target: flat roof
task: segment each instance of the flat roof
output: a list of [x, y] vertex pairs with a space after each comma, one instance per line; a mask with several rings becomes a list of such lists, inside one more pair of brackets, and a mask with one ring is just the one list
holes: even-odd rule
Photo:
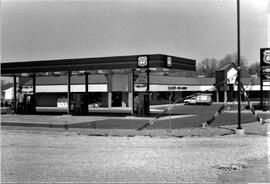
[[108, 57], [83, 58], [68, 59], [48, 60], [35, 61], [19, 62], [5, 62], [1, 63], [1, 75], [9, 76], [21, 73], [47, 72], [62, 71], [76, 71], [85, 70], [83, 71], [92, 70], [102, 70], [125, 69], [137, 69], [137, 60], [139, 56], [147, 56], [149, 61], [149, 68], [167, 68], [167, 65], [166, 65], [168, 57], [171, 57], [172, 64], [171, 69], [187, 70], [194, 71], [196, 70], [196, 62], [195, 60], [160, 54], [152, 54], [150, 55], [146, 54], [144, 55], [118, 56]]

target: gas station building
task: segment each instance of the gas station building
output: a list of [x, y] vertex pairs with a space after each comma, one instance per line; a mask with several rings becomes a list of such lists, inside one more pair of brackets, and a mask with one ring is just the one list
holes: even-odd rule
[[[22, 85], [24, 91], [27, 95], [26, 99], [31, 113], [38, 112], [39, 107], [49, 108], [64, 109], [70, 114], [75, 111], [78, 114], [88, 114], [88, 109], [92, 107], [104, 107], [108, 108], [117, 107], [129, 107], [134, 115], [135, 105], [134, 100], [137, 95], [142, 109], [142, 115], [147, 115], [150, 111], [149, 109], [150, 101], [158, 103], [167, 98], [167, 94], [150, 93], [156, 90], [166, 92], [173, 88], [176, 79], [171, 78], [171, 82], [167, 81], [163, 88], [157, 83], [152, 81], [164, 81], [164, 76], [159, 75], [155, 76], [155, 73], [162, 73], [171, 70], [182, 70], [195, 71], [196, 62], [195, 60], [160, 54], [152, 55], [139, 55], [110, 57], [88, 58], [53, 60], [1, 63], [1, 76], [12, 76], [14, 82], [13, 91], [13, 96], [17, 96], [18, 85]], [[17, 104], [17, 99], [14, 97], [14, 104]], [[175, 98], [178, 98], [180, 94], [176, 93]], [[13, 110], [16, 112], [16, 108]]]

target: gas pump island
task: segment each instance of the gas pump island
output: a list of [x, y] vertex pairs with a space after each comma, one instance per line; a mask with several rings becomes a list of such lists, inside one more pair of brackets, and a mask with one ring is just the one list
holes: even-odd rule
[[[151, 90], [150, 85], [151, 81], [150, 74], [156, 72], [161, 73], [170, 70], [182, 70], [195, 71], [196, 62], [195, 60], [166, 55], [160, 54], [148, 54], [146, 55], [116, 56], [112, 57], [83, 58], [69, 59], [16, 62], [1, 62], [1, 76], [13, 77], [14, 84], [13, 89], [13, 96], [14, 112], [18, 113], [18, 103], [17, 95], [19, 86], [24, 85], [25, 81], [32, 81], [32, 89], [30, 94], [31, 98], [31, 107], [28, 107], [30, 113], [35, 113], [38, 106], [41, 100], [37, 96], [37, 91], [36, 86], [45, 77], [54, 77], [56, 81], [58, 77], [64, 77], [66, 81], [60, 88], [65, 89], [65, 95], [67, 103], [66, 113], [71, 114], [72, 110], [72, 101], [77, 94], [75, 88], [74, 80], [82, 77], [80, 82], [84, 81], [84, 86], [81, 93], [84, 98], [78, 98], [85, 107], [80, 111], [83, 115], [89, 113], [88, 107], [92, 97], [89, 87], [89, 80], [93, 81], [95, 80], [94, 75], [103, 75], [107, 81], [106, 88], [102, 94], [102, 103], [107, 104], [106, 108], [111, 108], [113, 103], [118, 103], [117, 100], [125, 101], [126, 107], [132, 108], [131, 113], [132, 115], [145, 116], [150, 114], [150, 100]], [[120, 94], [116, 99], [115, 94]], [[55, 89], [59, 89], [56, 85]]]

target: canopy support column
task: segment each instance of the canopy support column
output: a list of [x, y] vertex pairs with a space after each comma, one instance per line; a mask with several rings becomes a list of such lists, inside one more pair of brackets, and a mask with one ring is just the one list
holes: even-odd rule
[[33, 111], [35, 114], [36, 110], [36, 74], [34, 73], [32, 77], [33, 79]]
[[216, 102], [219, 102], [219, 91], [220, 90], [216, 89]]
[[17, 84], [16, 77], [14, 74], [13, 79], [13, 98], [14, 96], [13, 101], [13, 111], [16, 115], [17, 111]]
[[107, 81], [107, 89], [108, 93], [107, 91], [108, 95], [108, 108], [112, 108], [112, 73], [110, 73], [106, 75]]
[[84, 74], [85, 76], [85, 103], [84, 101], [85, 105], [86, 110], [85, 108], [85, 114], [89, 114], [88, 104], [89, 100], [89, 95], [88, 90], [89, 92], [88, 86], [88, 82], [89, 84], [88, 79], [89, 73], [85, 72]]
[[131, 108], [132, 108], [131, 113], [131, 115], [134, 115], [134, 69], [132, 69], [130, 75], [131, 77], [130, 78], [131, 86], [130, 84], [131, 87], [130, 92], [131, 90], [130, 94], [131, 92], [131, 98], [128, 99], [132, 102], [129, 103]]
[[68, 104], [67, 113], [70, 114], [71, 114], [71, 86], [70, 88], [71, 84], [71, 73], [69, 70], [67, 73], [68, 78], [67, 76], [67, 106]]
[[144, 101], [145, 105], [144, 103], [145, 107], [145, 115], [149, 115], [150, 113], [150, 70], [148, 67], [146, 71], [147, 77], [147, 82], [146, 95]]

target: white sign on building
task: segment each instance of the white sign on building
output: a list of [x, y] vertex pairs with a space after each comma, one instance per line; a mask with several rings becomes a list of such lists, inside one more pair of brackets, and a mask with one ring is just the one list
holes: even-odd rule
[[231, 68], [227, 73], [227, 84], [235, 84], [235, 83], [237, 76], [237, 70], [235, 68]]

